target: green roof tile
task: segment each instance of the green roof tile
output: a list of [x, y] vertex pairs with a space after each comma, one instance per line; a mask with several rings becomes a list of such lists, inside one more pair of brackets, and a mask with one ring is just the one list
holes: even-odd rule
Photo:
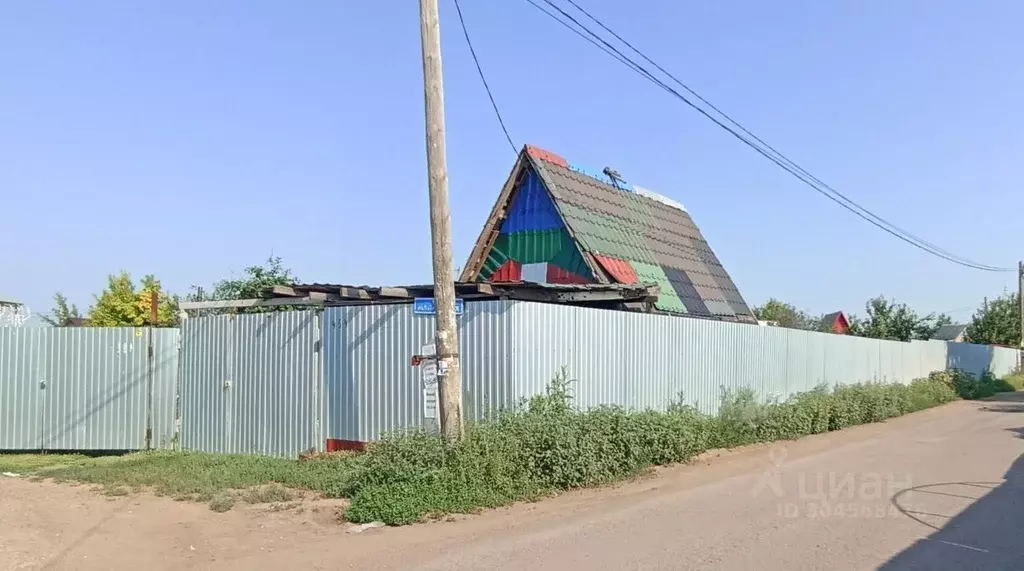
[[660, 310], [679, 313], [687, 313], [687, 309], [673, 287], [666, 274], [660, 266], [640, 262], [630, 261], [631, 265], [637, 273], [638, 278], [641, 283], [657, 283], [660, 289], [658, 300], [654, 305]]

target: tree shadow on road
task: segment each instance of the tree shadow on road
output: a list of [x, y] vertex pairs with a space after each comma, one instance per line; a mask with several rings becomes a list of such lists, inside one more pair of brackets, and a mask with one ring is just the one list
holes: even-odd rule
[[[1024, 570], [1024, 454], [1011, 465], [1002, 482], [955, 482], [918, 487], [900, 493], [893, 497], [893, 504], [905, 515], [922, 524], [922, 529], [931, 532], [878, 568], [884, 571], [903, 571], [912, 570], [945, 571], [975, 569]], [[946, 519], [942, 514], [924, 513], [906, 507], [900, 500], [905, 493], [941, 494], [945, 497], [963, 495], [969, 500], [978, 499], [954, 517]], [[1024, 437], [1024, 428], [1014, 430], [1020, 437]], [[961, 490], [956, 494], [950, 493], [953, 489]]]
[[983, 405], [980, 410], [992, 412], [1013, 413], [1024, 412], [1024, 392], [1019, 391], [1017, 392], [999, 393], [982, 401]]

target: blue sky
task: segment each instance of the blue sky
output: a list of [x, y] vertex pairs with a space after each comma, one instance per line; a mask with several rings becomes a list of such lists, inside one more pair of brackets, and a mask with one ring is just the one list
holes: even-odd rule
[[[55, 290], [86, 308], [110, 272], [154, 273], [172, 291], [184, 293], [191, 284], [209, 284], [275, 253], [305, 281], [381, 284], [429, 282], [430, 267], [418, 8], [413, 1], [9, 2], [0, 4], [0, 222], [0, 293], [45, 311]], [[703, 2], [578, 0], [694, 88], [815, 174], [878, 213], [932, 242], [988, 265], [1011, 266], [1024, 254], [1020, 220], [1024, 211], [1024, 112], [1021, 105], [1024, 4], [1012, 2]], [[629, 180], [684, 203], [750, 303], [776, 296], [818, 313], [842, 308], [858, 313], [867, 297], [885, 293], [926, 312], [966, 308], [1016, 285], [1016, 276], [959, 268], [895, 240], [824, 199], [684, 106], [520, 1], [463, 0], [464, 12], [489, 81], [517, 146], [528, 141], [595, 168], [611, 165]], [[450, 179], [456, 260], [464, 260], [515, 158], [496, 122], [461, 35], [451, 0], [441, 0]]]

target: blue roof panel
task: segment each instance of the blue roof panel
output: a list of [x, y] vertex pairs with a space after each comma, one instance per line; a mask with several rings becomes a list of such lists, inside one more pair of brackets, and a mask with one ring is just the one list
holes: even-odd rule
[[531, 168], [525, 177], [520, 181], [508, 215], [502, 226], [500, 233], [509, 234], [526, 231], [550, 230], [563, 228], [563, 224], [551, 198], [541, 179]]

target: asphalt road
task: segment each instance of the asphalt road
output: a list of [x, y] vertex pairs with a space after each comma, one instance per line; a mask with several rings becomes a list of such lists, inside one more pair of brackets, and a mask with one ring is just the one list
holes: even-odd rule
[[547, 500], [429, 524], [350, 533], [335, 519], [339, 507], [315, 503], [279, 511], [271, 507], [242, 506], [221, 515], [204, 506], [146, 495], [107, 499], [86, 488], [0, 477], [0, 569], [151, 570], [193, 569], [270, 570], [291, 569], [600, 571], [637, 569], [896, 570], [1024, 569], [1024, 392], [988, 402], [960, 402], [885, 422], [775, 445], [714, 454], [693, 464], [660, 470], [655, 475], [616, 487], [575, 492]]
[[394, 530], [360, 538], [358, 553], [344, 558], [357, 567], [384, 569], [461, 570], [619, 570], [628, 569], [901, 570], [1024, 569], [1024, 396], [1023, 392], [987, 402], [962, 402], [885, 422], [759, 449], [728, 453], [705, 464], [669, 469], [653, 478], [610, 491], [594, 491], [457, 522]]

